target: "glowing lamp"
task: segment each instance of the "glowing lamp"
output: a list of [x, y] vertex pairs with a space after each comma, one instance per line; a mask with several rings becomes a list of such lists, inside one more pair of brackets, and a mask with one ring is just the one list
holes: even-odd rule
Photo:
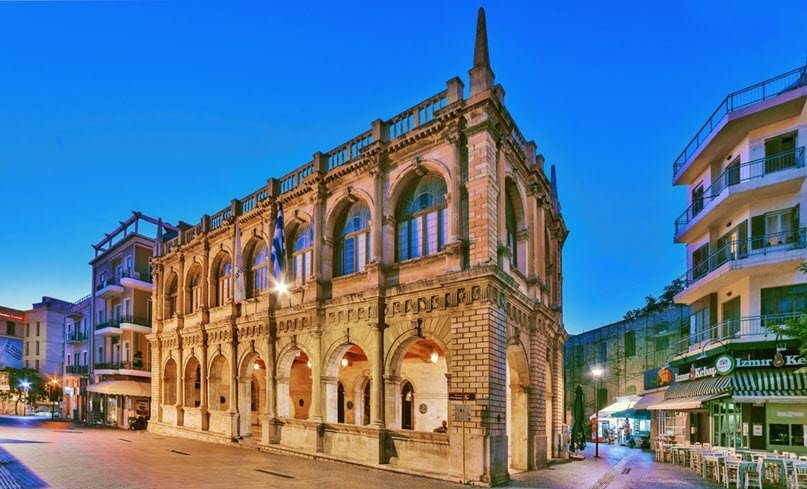
[[261, 368], [258, 362], [255, 362], [254, 367], [253, 365], [254, 370], [260, 370]]
[[430, 354], [430, 359], [431, 363], [435, 364], [438, 362], [439, 358], [438, 352], [434, 351]]
[[308, 360], [307, 365], [307, 366], [310, 370], [312, 368], [312, 364], [311, 360]]
[[347, 367], [349, 366], [349, 362], [347, 358], [345, 357], [343, 357], [341, 361], [342, 368], [343, 367]]
[[277, 294], [282, 295], [288, 293], [289, 288], [287, 284], [285, 282], [279, 281], [275, 284], [275, 286], [274, 290]]
[[591, 369], [591, 374], [596, 378], [597, 378], [601, 377], [604, 372], [602, 368], [598, 367], [595, 367]]

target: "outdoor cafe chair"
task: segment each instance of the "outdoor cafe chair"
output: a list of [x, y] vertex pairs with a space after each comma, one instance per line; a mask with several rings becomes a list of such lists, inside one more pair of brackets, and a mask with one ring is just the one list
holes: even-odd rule
[[723, 464], [723, 481], [726, 488], [730, 488], [730, 483], [734, 483], [734, 487], [737, 488], [738, 480], [739, 468], [740, 462], [736, 460], [730, 460], [726, 459]]
[[703, 468], [703, 477], [707, 480], [714, 480], [719, 483], [721, 479], [721, 475], [719, 469], [720, 462], [719, 455], [715, 454], [708, 454], [703, 456], [703, 462], [702, 460]]
[[793, 485], [794, 489], [803, 489], [807, 488], [807, 464], [794, 464]]
[[763, 489], [763, 464], [764, 460], [761, 456], [756, 460], [756, 465], [751, 468], [747, 469], [745, 473], [745, 481], [744, 488], [749, 489], [750, 487], [754, 487], [759, 489]]

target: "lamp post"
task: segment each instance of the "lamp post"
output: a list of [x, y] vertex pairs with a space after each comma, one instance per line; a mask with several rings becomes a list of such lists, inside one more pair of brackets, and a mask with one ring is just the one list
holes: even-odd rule
[[596, 379], [596, 386], [595, 398], [597, 413], [596, 412], [595, 453], [595, 458], [599, 458], [599, 446], [600, 424], [599, 416], [600, 408], [599, 395], [601, 384], [601, 379], [604, 372], [602, 368], [598, 366], [594, 366], [596, 367], [591, 368], [591, 372], [592, 376]]
[[51, 418], [52, 420], [54, 418], [55, 410], [55, 405], [56, 401], [54, 393], [54, 390], [59, 383], [59, 380], [55, 378], [51, 379], [51, 380], [49, 384], [49, 388], [50, 398], [52, 403], [52, 407]]
[[23, 405], [24, 411], [23, 416], [27, 415], [28, 390], [31, 386], [30, 382], [24, 379], [20, 382], [20, 387], [24, 390], [25, 394], [25, 399]]

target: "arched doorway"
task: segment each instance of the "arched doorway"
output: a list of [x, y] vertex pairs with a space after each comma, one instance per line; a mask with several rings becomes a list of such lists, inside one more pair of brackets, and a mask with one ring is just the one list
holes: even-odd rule
[[529, 371], [526, 353], [520, 344], [510, 344], [507, 349], [506, 356], [507, 367], [506, 372], [507, 393], [506, 400], [507, 415], [506, 420], [506, 431], [508, 439], [508, 451], [509, 469], [517, 471], [523, 471], [528, 469], [528, 399], [527, 388], [529, 384]]
[[209, 394], [208, 405], [210, 410], [229, 411], [231, 401], [230, 397], [231, 374], [229, 364], [227, 358], [220, 354], [215, 357], [211, 363], [209, 378]]
[[414, 406], [415, 402], [414, 393], [414, 389], [411, 383], [405, 380], [401, 389], [401, 409], [402, 413], [401, 418], [401, 425], [402, 429], [412, 430], [415, 428], [414, 417]]
[[368, 378], [364, 385], [363, 394], [363, 410], [361, 418], [362, 419], [361, 424], [364, 425], [370, 425], [371, 397], [371, 380]]
[[340, 380], [337, 386], [337, 423], [345, 423], [345, 395], [344, 386]]
[[260, 414], [265, 413], [266, 393], [266, 364], [258, 353], [254, 352], [243, 358], [239, 374], [239, 427], [241, 436], [260, 436]]
[[172, 358], [167, 361], [163, 370], [163, 393], [162, 405], [175, 405], [177, 401], [176, 397], [177, 381], [177, 368], [176, 361]]
[[189, 359], [185, 367], [184, 382], [184, 406], [189, 407], [200, 407], [201, 401], [201, 367], [198, 359], [194, 356]]

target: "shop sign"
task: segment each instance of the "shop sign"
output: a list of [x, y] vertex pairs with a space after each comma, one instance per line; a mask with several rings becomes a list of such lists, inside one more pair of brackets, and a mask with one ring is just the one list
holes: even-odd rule
[[783, 411], [785, 412], [776, 412], [776, 416], [782, 418], [797, 418], [804, 417], [804, 412]]
[[753, 432], [752, 436], [759, 437], [759, 436], [763, 436], [763, 427], [761, 423], [754, 423], [753, 426]]
[[680, 382], [689, 380], [693, 380], [704, 377], [710, 376], [714, 376], [717, 372], [715, 367], [696, 367], [692, 366], [689, 373], [676, 375], [675, 380], [676, 382]]
[[724, 354], [719, 356], [715, 361], [715, 369], [719, 375], [726, 375], [730, 373], [734, 370], [735, 366], [735, 360], [732, 356]]
[[801, 366], [807, 365], [807, 360], [802, 356], [797, 354], [793, 355], [784, 355], [780, 352], [777, 352], [773, 358], [763, 359], [736, 359], [736, 368], [753, 368], [764, 367]]

